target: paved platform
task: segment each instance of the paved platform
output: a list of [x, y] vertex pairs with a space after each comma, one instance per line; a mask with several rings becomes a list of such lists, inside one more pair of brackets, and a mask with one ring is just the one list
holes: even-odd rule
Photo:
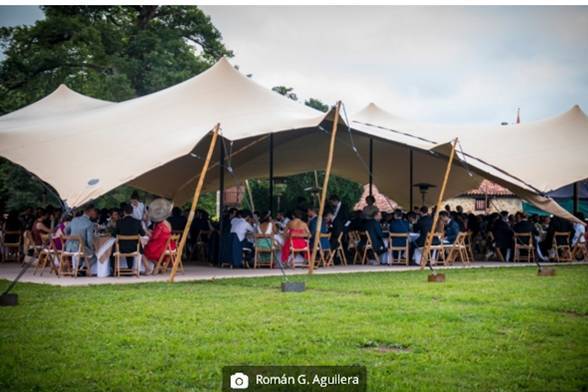
[[[112, 284], [132, 284], [154, 282], [167, 282], [170, 276], [165, 274], [136, 277], [129, 276], [121, 277], [107, 277], [103, 278], [93, 277], [58, 277], [46, 271], [42, 276], [33, 274], [33, 266], [21, 278], [21, 282], [44, 284], [59, 286], [78, 286]], [[186, 265], [184, 273], [179, 273], [176, 277], [176, 282], [201, 281], [232, 278], [246, 278], [276, 276], [280, 276], [282, 272], [278, 269], [240, 269], [220, 268], [209, 266]], [[419, 270], [419, 266], [390, 266], [368, 265], [350, 265], [346, 266], [337, 266], [315, 270], [316, 275], [371, 272], [388, 273]], [[482, 268], [517, 268], [533, 266], [535, 264], [523, 263], [486, 262], [476, 262], [467, 267], [459, 263], [452, 266], [439, 266], [435, 269], [443, 270], [447, 269]], [[0, 279], [13, 280], [21, 270], [20, 264], [12, 262], [0, 263]], [[303, 268], [285, 269], [286, 275], [291, 276], [308, 274], [308, 270]], [[565, 263], [565, 265], [588, 265], [588, 262]], [[544, 263], [541, 265], [564, 265], [555, 263]]]

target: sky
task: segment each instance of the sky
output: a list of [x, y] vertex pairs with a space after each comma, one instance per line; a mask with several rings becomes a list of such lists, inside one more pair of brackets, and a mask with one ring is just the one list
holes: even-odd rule
[[[202, 6], [222, 34], [225, 45], [236, 54], [231, 63], [239, 65], [241, 71], [268, 88], [278, 85], [292, 86], [300, 99], [317, 98], [330, 105], [341, 99], [351, 114], [372, 102], [399, 116], [426, 122], [456, 124], [498, 124], [504, 121], [513, 122], [520, 106], [522, 122], [539, 120], [559, 114], [578, 104], [588, 113], [588, 6], [557, 7], [553, 6], [531, 7], [498, 6], [494, 7], [355, 6]], [[0, 26], [31, 23], [42, 15], [35, 7], [0, 7]]]

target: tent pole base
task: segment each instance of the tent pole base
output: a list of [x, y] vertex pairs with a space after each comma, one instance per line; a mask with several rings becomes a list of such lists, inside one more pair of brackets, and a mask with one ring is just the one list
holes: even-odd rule
[[554, 268], [548, 267], [544, 267], [540, 269], [538, 269], [537, 276], [554, 276], [556, 275], [556, 271]]
[[432, 273], [434, 274], [429, 274], [427, 280], [430, 283], [441, 283], [445, 282], [445, 274], [443, 273]]
[[16, 306], [18, 303], [18, 295], [14, 293], [6, 293], [1, 295], [0, 296], [0, 306]]
[[283, 282], [281, 285], [281, 291], [284, 292], [303, 292], [305, 289], [305, 283], [303, 282]]

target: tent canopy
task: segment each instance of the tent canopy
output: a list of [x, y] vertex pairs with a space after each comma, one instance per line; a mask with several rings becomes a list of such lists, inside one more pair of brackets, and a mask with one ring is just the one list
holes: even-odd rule
[[[170, 88], [142, 97], [119, 103], [110, 103], [83, 96], [61, 86], [49, 96], [31, 105], [0, 118], [0, 154], [27, 169], [54, 187], [70, 207], [78, 206], [123, 184], [129, 184], [179, 202], [188, 200], [193, 190], [209, 140], [209, 132], [217, 123], [221, 123], [227, 186], [247, 179], [268, 177], [269, 158], [268, 135], [274, 133], [274, 175], [285, 176], [324, 167], [334, 111], [324, 114], [272, 92], [239, 73], [226, 59], [222, 60], [205, 72]], [[495, 181], [541, 207], [554, 207], [540, 193], [586, 177], [587, 157], [579, 152], [588, 136], [588, 120], [578, 107], [553, 119], [511, 127], [455, 127], [421, 124], [396, 117], [372, 104], [351, 117], [349, 125], [340, 118], [333, 173], [365, 184], [369, 174], [367, 166], [370, 139], [374, 140], [374, 180], [383, 192], [389, 195], [401, 205], [408, 207], [411, 192], [409, 176], [410, 151], [413, 151], [413, 182], [438, 185], [443, 176], [451, 140], [457, 136], [469, 157], [459, 153], [449, 180], [446, 196], [450, 197], [477, 187], [483, 178]], [[219, 153], [217, 149], [207, 177], [206, 190], [217, 190], [219, 181]], [[426, 202], [431, 205], [437, 198], [438, 186], [428, 191]], [[550, 168], [544, 163], [551, 157], [559, 157]], [[559, 210], [552, 208], [551, 212], [561, 214]]]

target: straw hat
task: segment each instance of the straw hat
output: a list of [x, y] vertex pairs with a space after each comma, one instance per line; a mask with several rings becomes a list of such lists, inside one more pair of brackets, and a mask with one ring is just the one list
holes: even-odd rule
[[153, 222], [159, 222], [164, 220], [171, 215], [171, 212], [173, 207], [173, 203], [166, 199], [159, 198], [152, 201], [149, 206], [149, 219]]

